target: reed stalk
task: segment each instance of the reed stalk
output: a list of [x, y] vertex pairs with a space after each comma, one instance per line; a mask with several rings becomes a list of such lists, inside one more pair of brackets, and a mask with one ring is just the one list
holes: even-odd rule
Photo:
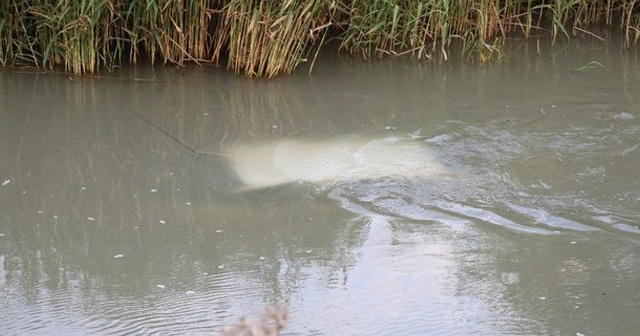
[[289, 73], [295, 69], [298, 64], [304, 60], [304, 55], [308, 51], [307, 46], [319, 36], [313, 33], [320, 27], [326, 26], [328, 19], [325, 1], [313, 0], [258, 1], [232, 0], [222, 8], [221, 24], [215, 34], [214, 43], [217, 47], [212, 59], [218, 63], [225, 54], [228, 58], [228, 67], [238, 73], [243, 73], [249, 76], [265, 76], [270, 77], [282, 72]]
[[536, 34], [547, 34], [554, 38], [573, 38], [580, 35], [602, 39], [591, 29], [603, 25], [622, 30], [625, 46], [630, 48], [640, 37], [640, 4], [636, 0], [278, 0], [0, 0], [0, 66], [31, 66], [47, 69], [58, 69], [79, 74], [111, 69], [125, 62], [135, 64], [141, 59], [181, 66], [186, 63], [207, 64], [221, 64], [236, 72], [251, 76], [271, 76], [291, 72], [310, 55], [315, 55], [328, 34], [339, 41], [341, 50], [367, 58], [412, 54], [420, 58], [447, 60], [452, 41], [461, 41], [467, 58], [488, 61], [504, 57], [502, 46], [507, 37], [520, 35], [526, 38]]

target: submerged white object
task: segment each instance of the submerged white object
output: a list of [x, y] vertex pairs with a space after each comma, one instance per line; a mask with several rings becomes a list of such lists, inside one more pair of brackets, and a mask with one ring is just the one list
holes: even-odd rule
[[244, 184], [241, 190], [248, 190], [276, 186], [298, 181], [308, 182], [324, 186], [343, 181], [352, 181], [391, 177], [406, 178], [449, 178], [453, 176], [441, 162], [431, 154], [426, 144], [422, 141], [408, 138], [390, 137], [379, 139], [373, 139], [354, 136], [318, 140], [287, 139], [251, 144], [243, 144], [234, 146], [227, 151], [235, 172]]

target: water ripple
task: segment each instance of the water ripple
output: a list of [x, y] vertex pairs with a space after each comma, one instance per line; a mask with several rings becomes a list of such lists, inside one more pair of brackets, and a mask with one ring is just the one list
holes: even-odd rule
[[81, 335], [85, 334], [100, 335], [117, 335], [148, 334], [167, 335], [184, 334], [195, 335], [199, 334], [212, 335], [224, 326], [235, 322], [236, 318], [256, 308], [256, 303], [263, 300], [264, 289], [260, 284], [247, 278], [255, 275], [226, 272], [219, 274], [204, 276], [200, 285], [196, 285], [192, 290], [176, 290], [180, 285], [175, 286], [169, 283], [163, 288], [156, 288], [143, 298], [135, 297], [107, 297], [87, 300], [80, 291], [72, 290], [51, 291], [43, 287], [38, 288], [38, 293], [34, 300], [29, 300], [8, 288], [0, 294], [4, 306], [0, 311], [4, 316], [1, 325], [3, 335], [48, 334]]

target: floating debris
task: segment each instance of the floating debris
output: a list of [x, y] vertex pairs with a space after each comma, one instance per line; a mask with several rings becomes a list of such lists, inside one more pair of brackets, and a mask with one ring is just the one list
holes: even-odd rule
[[390, 137], [376, 138], [353, 136], [344, 136], [318, 141], [307, 139], [291, 139], [241, 144], [228, 149], [228, 156], [235, 173], [244, 184], [238, 191], [248, 191], [288, 184], [295, 182], [307, 182], [315, 184], [322, 188], [344, 181], [357, 181], [392, 177], [406, 179], [414, 178], [435, 180], [450, 179], [452, 174], [436, 156], [431, 154], [426, 143], [409, 138]]
[[634, 115], [628, 112], [622, 112], [614, 116], [614, 119], [619, 120], [631, 120], [636, 118]]
[[287, 310], [283, 305], [277, 304], [277, 305], [266, 307], [264, 312], [258, 321], [250, 321], [244, 317], [240, 318], [236, 324], [225, 328], [222, 332], [222, 336], [237, 336], [241, 335], [262, 336], [273, 336], [280, 335], [281, 330], [284, 328], [288, 318], [288, 314]]
[[12, 181], [9, 179], [5, 180], [4, 180], [2, 184], [2, 186], [4, 186], [10, 183]]
[[117, 254], [112, 257], [115, 259], [121, 258], [125, 255], [122, 254]]

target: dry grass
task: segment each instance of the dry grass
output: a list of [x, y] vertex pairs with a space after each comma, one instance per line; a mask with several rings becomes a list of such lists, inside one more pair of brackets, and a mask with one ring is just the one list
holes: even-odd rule
[[137, 63], [140, 59], [182, 65], [187, 62], [202, 64], [221, 64], [236, 72], [251, 76], [272, 76], [293, 71], [301, 63], [314, 58], [328, 34], [338, 39], [342, 50], [365, 57], [412, 54], [420, 58], [447, 60], [452, 41], [462, 41], [464, 53], [470, 58], [487, 61], [503, 56], [502, 46], [507, 36], [529, 37], [535, 34], [547, 34], [555, 39], [582, 36], [601, 38], [591, 29], [601, 25], [620, 30], [628, 48], [640, 39], [640, 3], [636, 0], [461, 0], [452, 1], [432, 0], [200, 0], [7, 0], [0, 2], [0, 64], [7, 66], [27, 65], [48, 69], [61, 68], [66, 71], [79, 74], [114, 68], [124, 62]]
[[319, 36], [313, 32], [328, 23], [324, 1], [312, 0], [263, 1], [231, 0], [222, 10], [220, 29], [216, 30], [214, 43], [217, 47], [213, 55], [213, 60], [217, 62], [221, 59], [224, 53], [228, 58], [228, 67], [237, 72], [242, 72], [249, 76], [275, 75], [282, 72], [289, 73], [304, 59], [308, 44]]

